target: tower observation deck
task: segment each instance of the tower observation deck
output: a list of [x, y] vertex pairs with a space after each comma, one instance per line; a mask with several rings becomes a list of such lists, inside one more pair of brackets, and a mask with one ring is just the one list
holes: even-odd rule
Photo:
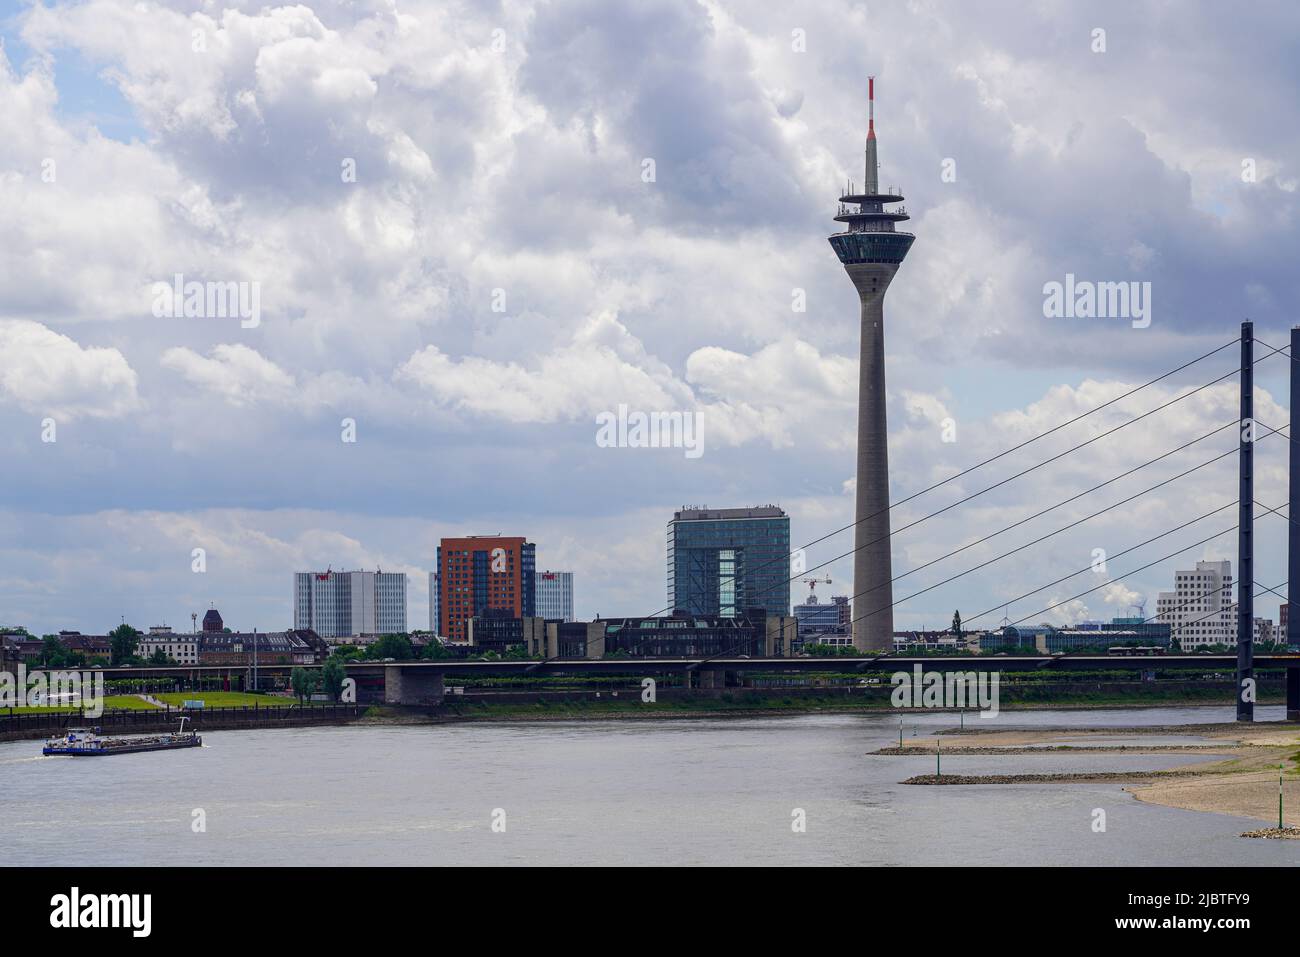
[[865, 151], [865, 178], [863, 192], [856, 193], [852, 181], [846, 184], [845, 194], [841, 196], [835, 220], [846, 224], [843, 232], [834, 234], [828, 239], [844, 265], [863, 263], [888, 263], [896, 265], [902, 262], [915, 238], [913, 234], [895, 230], [895, 224], [911, 219], [904, 205], [889, 211], [886, 207], [904, 200], [903, 196], [895, 187], [881, 193], [878, 183], [877, 143], [874, 128], [874, 76], [869, 81], [869, 123]]
[[863, 651], [890, 651], [893, 647], [892, 589], [883, 321], [883, 300], [887, 288], [914, 241], [914, 234], [898, 231], [895, 224], [909, 220], [905, 207], [887, 208], [903, 202], [903, 195], [893, 188], [883, 193], [879, 187], [877, 149], [874, 127], [874, 76], [869, 79], [869, 121], [865, 152], [865, 181], [860, 193], [850, 181], [841, 197], [835, 219], [846, 227], [828, 239], [858, 292], [860, 303], [861, 338], [860, 353], [853, 612], [854, 646]]

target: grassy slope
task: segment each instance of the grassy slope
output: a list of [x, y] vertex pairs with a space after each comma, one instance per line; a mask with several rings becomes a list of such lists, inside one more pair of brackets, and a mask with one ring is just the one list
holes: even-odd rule
[[240, 707], [244, 706], [275, 707], [289, 707], [298, 703], [296, 698], [239, 692], [209, 691], [194, 691], [194, 692], [160, 693], [154, 696], [173, 707], [181, 707], [186, 700], [203, 700], [207, 707]]
[[[130, 695], [106, 695], [104, 699], [104, 709], [133, 710], [157, 710], [154, 706], [140, 699]], [[45, 707], [24, 707], [12, 709], [16, 712], [25, 714], [48, 713], [77, 713], [79, 708], [67, 706]], [[9, 709], [5, 709], [2, 713], [7, 713]]]

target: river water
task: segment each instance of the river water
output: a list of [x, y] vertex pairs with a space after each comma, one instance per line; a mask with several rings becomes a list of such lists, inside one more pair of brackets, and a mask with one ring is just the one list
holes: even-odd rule
[[[868, 756], [867, 752], [898, 741], [898, 718], [886, 715], [812, 715], [767, 718], [340, 727], [210, 732], [202, 749], [95, 759], [41, 758], [37, 740], [0, 743], [0, 815], [6, 826], [0, 861], [7, 865], [488, 865], [511, 864], [1150, 865], [1298, 864], [1300, 842], [1240, 839], [1240, 832], [1262, 825], [1246, 819], [1141, 804], [1113, 784], [916, 787], [897, 782], [934, 769], [934, 758]], [[1002, 773], [1166, 768], [1203, 759], [1193, 755], [1042, 755], [943, 757], [944, 773]], [[1232, 720], [1227, 708], [1160, 708], [1116, 711], [1004, 712], [992, 723], [968, 716], [967, 727], [1172, 725]], [[905, 719], [905, 734], [955, 726], [952, 715], [923, 714]], [[1106, 811], [1106, 833], [1091, 829], [1097, 807]], [[795, 808], [806, 814], [806, 833], [791, 830]], [[1263, 707], [1259, 719], [1280, 720], [1282, 709]], [[198, 810], [206, 829], [195, 831]]]

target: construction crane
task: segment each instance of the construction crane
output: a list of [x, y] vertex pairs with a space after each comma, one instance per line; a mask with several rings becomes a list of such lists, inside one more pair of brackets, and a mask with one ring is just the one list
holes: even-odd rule
[[817, 604], [818, 602], [815, 592], [815, 585], [818, 583], [831, 584], [832, 580], [828, 577], [822, 578], [817, 578], [806, 578], [802, 579], [803, 583], [809, 584], [810, 588], [810, 593], [807, 604]]

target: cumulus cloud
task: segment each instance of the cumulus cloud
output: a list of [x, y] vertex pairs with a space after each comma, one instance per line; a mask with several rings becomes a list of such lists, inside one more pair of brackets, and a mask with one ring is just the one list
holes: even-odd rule
[[704, 396], [714, 400], [708, 404], [710, 421], [715, 421], [723, 439], [735, 445], [759, 436], [776, 448], [787, 448], [796, 444], [844, 449], [856, 443], [855, 418], [857, 387], [857, 362], [846, 357], [822, 354], [815, 346], [796, 338], [788, 338], [747, 355], [713, 346], [694, 351], [686, 361], [686, 379]]
[[493, 416], [512, 423], [565, 421], [589, 417], [622, 401], [641, 409], [672, 410], [691, 400], [689, 392], [676, 382], [667, 367], [646, 355], [643, 347], [615, 317], [601, 314], [580, 328], [570, 344], [538, 357], [534, 368], [470, 357], [455, 361], [431, 345], [414, 355], [396, 371], [396, 378], [418, 384], [439, 402], [474, 413]]
[[137, 376], [121, 352], [114, 348], [85, 348], [69, 337], [55, 332], [36, 322], [17, 320], [0, 320], [0, 394], [30, 413], [51, 415], [57, 418], [118, 418], [140, 408], [141, 404], [137, 391]]
[[750, 355], [715, 347], [700, 348], [687, 357], [685, 375], [679, 378], [667, 364], [648, 354], [643, 343], [613, 316], [602, 313], [581, 326], [571, 343], [539, 356], [528, 366], [470, 356], [456, 360], [430, 345], [413, 356], [396, 371], [396, 381], [415, 384], [441, 405], [515, 424], [584, 420], [625, 403], [632, 410], [699, 412], [707, 426], [710, 442], [733, 446], [759, 440], [775, 447], [789, 447], [800, 434], [813, 444], [842, 448], [853, 441], [842, 428], [825, 428], [829, 420], [845, 426], [851, 420], [856, 392], [856, 363], [840, 356], [824, 356], [808, 343], [793, 339], [767, 346]]
[[213, 349], [210, 357], [204, 357], [185, 347], [174, 347], [164, 352], [160, 360], [163, 367], [180, 373], [192, 385], [219, 395], [232, 405], [245, 405], [266, 399], [284, 399], [292, 395], [295, 378], [248, 346], [240, 344], [219, 344]]
[[1139, 592], [1129, 588], [1122, 582], [1114, 582], [1106, 587], [1099, 593], [1106, 604], [1118, 606], [1120, 615], [1126, 610], [1145, 603], [1143, 597]]

